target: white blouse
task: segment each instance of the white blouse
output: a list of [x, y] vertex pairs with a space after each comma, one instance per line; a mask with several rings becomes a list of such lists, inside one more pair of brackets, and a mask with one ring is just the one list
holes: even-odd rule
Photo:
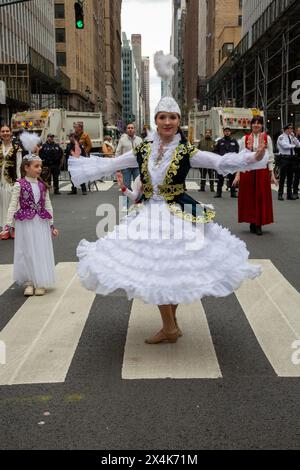
[[[270, 136], [267, 136], [267, 149], [269, 154], [268, 167], [271, 172], [273, 170], [274, 162], [273, 144]], [[255, 152], [258, 148], [259, 144], [259, 138], [260, 134], [253, 134], [254, 139], [253, 140], [253, 149]], [[244, 150], [246, 145], [246, 136], [245, 136], [240, 139], [239, 144], [240, 151]]]
[[[77, 186], [83, 183], [108, 176], [119, 170], [138, 167], [137, 159], [132, 150], [115, 159], [106, 159], [97, 157], [92, 155], [90, 158], [79, 157], [81, 158], [69, 157], [69, 170], [71, 173], [73, 183]], [[191, 168], [211, 168], [224, 175], [241, 171], [241, 172], [265, 168], [269, 159], [269, 154], [267, 150], [264, 157], [260, 162], [256, 160], [255, 153], [246, 149], [238, 153], [230, 153], [226, 154], [221, 158], [216, 154], [204, 151], [196, 150], [190, 159]], [[159, 166], [155, 166], [160, 140], [158, 134], [155, 133], [154, 140], [151, 144], [151, 153], [148, 164], [148, 168], [154, 188], [154, 192], [156, 192], [157, 186], [163, 183], [165, 176], [173, 157], [174, 151], [178, 145], [180, 140], [180, 136], [176, 135], [170, 144], [164, 145], [164, 154]]]

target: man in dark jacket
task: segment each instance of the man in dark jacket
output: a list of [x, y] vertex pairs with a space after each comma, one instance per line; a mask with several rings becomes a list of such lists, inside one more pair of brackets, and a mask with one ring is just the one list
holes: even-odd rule
[[[214, 147], [214, 143], [212, 137], [212, 130], [210, 129], [206, 129], [204, 139], [201, 139], [198, 146], [198, 149], [202, 151], [206, 151], [213, 152]], [[207, 173], [208, 173], [210, 184], [210, 188], [211, 192], [214, 192], [214, 170], [205, 168], [201, 168], [200, 171], [201, 178], [200, 189], [197, 191], [205, 191]]]
[[[86, 157], [85, 149], [84, 148], [83, 144], [80, 143], [79, 139], [74, 132], [69, 137], [70, 141], [66, 148], [65, 153], [65, 155], [67, 163], [69, 158], [72, 154], [72, 151], [76, 150], [75, 149], [75, 139], [79, 144], [81, 152], [81, 156]], [[77, 193], [77, 189], [74, 185], [72, 181], [71, 182], [71, 191], [67, 194], [72, 195], [78, 194]], [[87, 191], [86, 184], [84, 183], [82, 184], [81, 185], [82, 195], [87, 195]]]
[[[224, 137], [218, 140], [215, 146], [214, 152], [221, 156], [221, 157], [228, 153], [239, 153], [239, 145], [236, 139], [231, 137], [231, 129], [227, 127], [223, 129], [224, 133]], [[224, 182], [224, 176], [219, 174], [218, 175], [217, 194], [213, 197], [218, 198], [222, 197], [222, 189]], [[231, 197], [237, 197], [235, 188], [232, 185], [233, 181], [235, 177], [235, 174], [229, 174], [227, 175], [229, 182], [229, 186], [231, 193]]]
[[51, 175], [53, 178], [54, 194], [61, 194], [59, 191], [59, 179], [60, 171], [63, 155], [63, 151], [61, 147], [54, 141], [54, 135], [50, 133], [47, 136], [47, 140], [42, 146], [40, 150], [39, 155], [42, 160], [43, 164], [43, 173], [42, 175], [46, 182], [51, 186]]

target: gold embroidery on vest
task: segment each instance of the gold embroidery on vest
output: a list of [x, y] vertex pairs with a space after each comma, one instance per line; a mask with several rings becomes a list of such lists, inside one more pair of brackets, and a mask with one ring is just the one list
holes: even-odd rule
[[215, 211], [208, 209], [205, 210], [204, 215], [200, 216], [194, 216], [191, 214], [184, 212], [178, 204], [174, 203], [168, 203], [168, 208], [172, 214], [186, 221], [188, 221], [194, 223], [200, 223], [202, 224], [209, 223], [214, 219], [216, 215]]

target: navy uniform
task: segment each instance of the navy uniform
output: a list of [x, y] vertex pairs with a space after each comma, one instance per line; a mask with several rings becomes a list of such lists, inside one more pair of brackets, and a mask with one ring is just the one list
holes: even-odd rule
[[[51, 186], [51, 175], [53, 177], [54, 194], [60, 194], [59, 189], [59, 181], [60, 169], [62, 161], [63, 155], [63, 150], [57, 143], [48, 141], [43, 144], [40, 150], [39, 155], [43, 163], [43, 177], [46, 182]], [[47, 138], [51, 137], [55, 137], [51, 134], [48, 134]]]
[[[236, 139], [235, 139], [230, 136], [225, 136], [218, 140], [215, 146], [214, 152], [221, 156], [223, 156], [228, 153], [239, 153], [239, 145]], [[217, 193], [215, 197], [216, 198], [222, 197], [222, 189], [224, 182], [224, 176], [219, 174], [218, 175]], [[231, 197], [237, 197], [235, 188], [232, 185], [236, 174], [228, 174], [227, 177], [229, 182], [229, 186], [231, 193]]]
[[[280, 154], [279, 161], [280, 176], [279, 183], [278, 199], [283, 201], [283, 197], [284, 189], [285, 179], [287, 179], [287, 200], [293, 200], [297, 199], [297, 196], [293, 194], [293, 187], [292, 189], [294, 173], [297, 163], [297, 158], [295, 150], [296, 148], [300, 148], [300, 143], [298, 139], [293, 135], [289, 135], [285, 132], [279, 136], [277, 143], [278, 150]], [[293, 128], [292, 124], [287, 124], [283, 129], [285, 131], [289, 129]]]

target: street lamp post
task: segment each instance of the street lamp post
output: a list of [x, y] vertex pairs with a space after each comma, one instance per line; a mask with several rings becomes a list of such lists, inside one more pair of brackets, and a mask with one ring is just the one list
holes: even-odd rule
[[92, 92], [89, 87], [88, 85], [85, 90], [86, 96], [87, 94], [87, 98], [88, 104], [87, 102], [88, 111], [92, 110], [90, 108], [90, 97], [92, 93]]
[[102, 112], [103, 100], [103, 98], [99, 96], [98, 96], [97, 100], [98, 108], [99, 112]]

